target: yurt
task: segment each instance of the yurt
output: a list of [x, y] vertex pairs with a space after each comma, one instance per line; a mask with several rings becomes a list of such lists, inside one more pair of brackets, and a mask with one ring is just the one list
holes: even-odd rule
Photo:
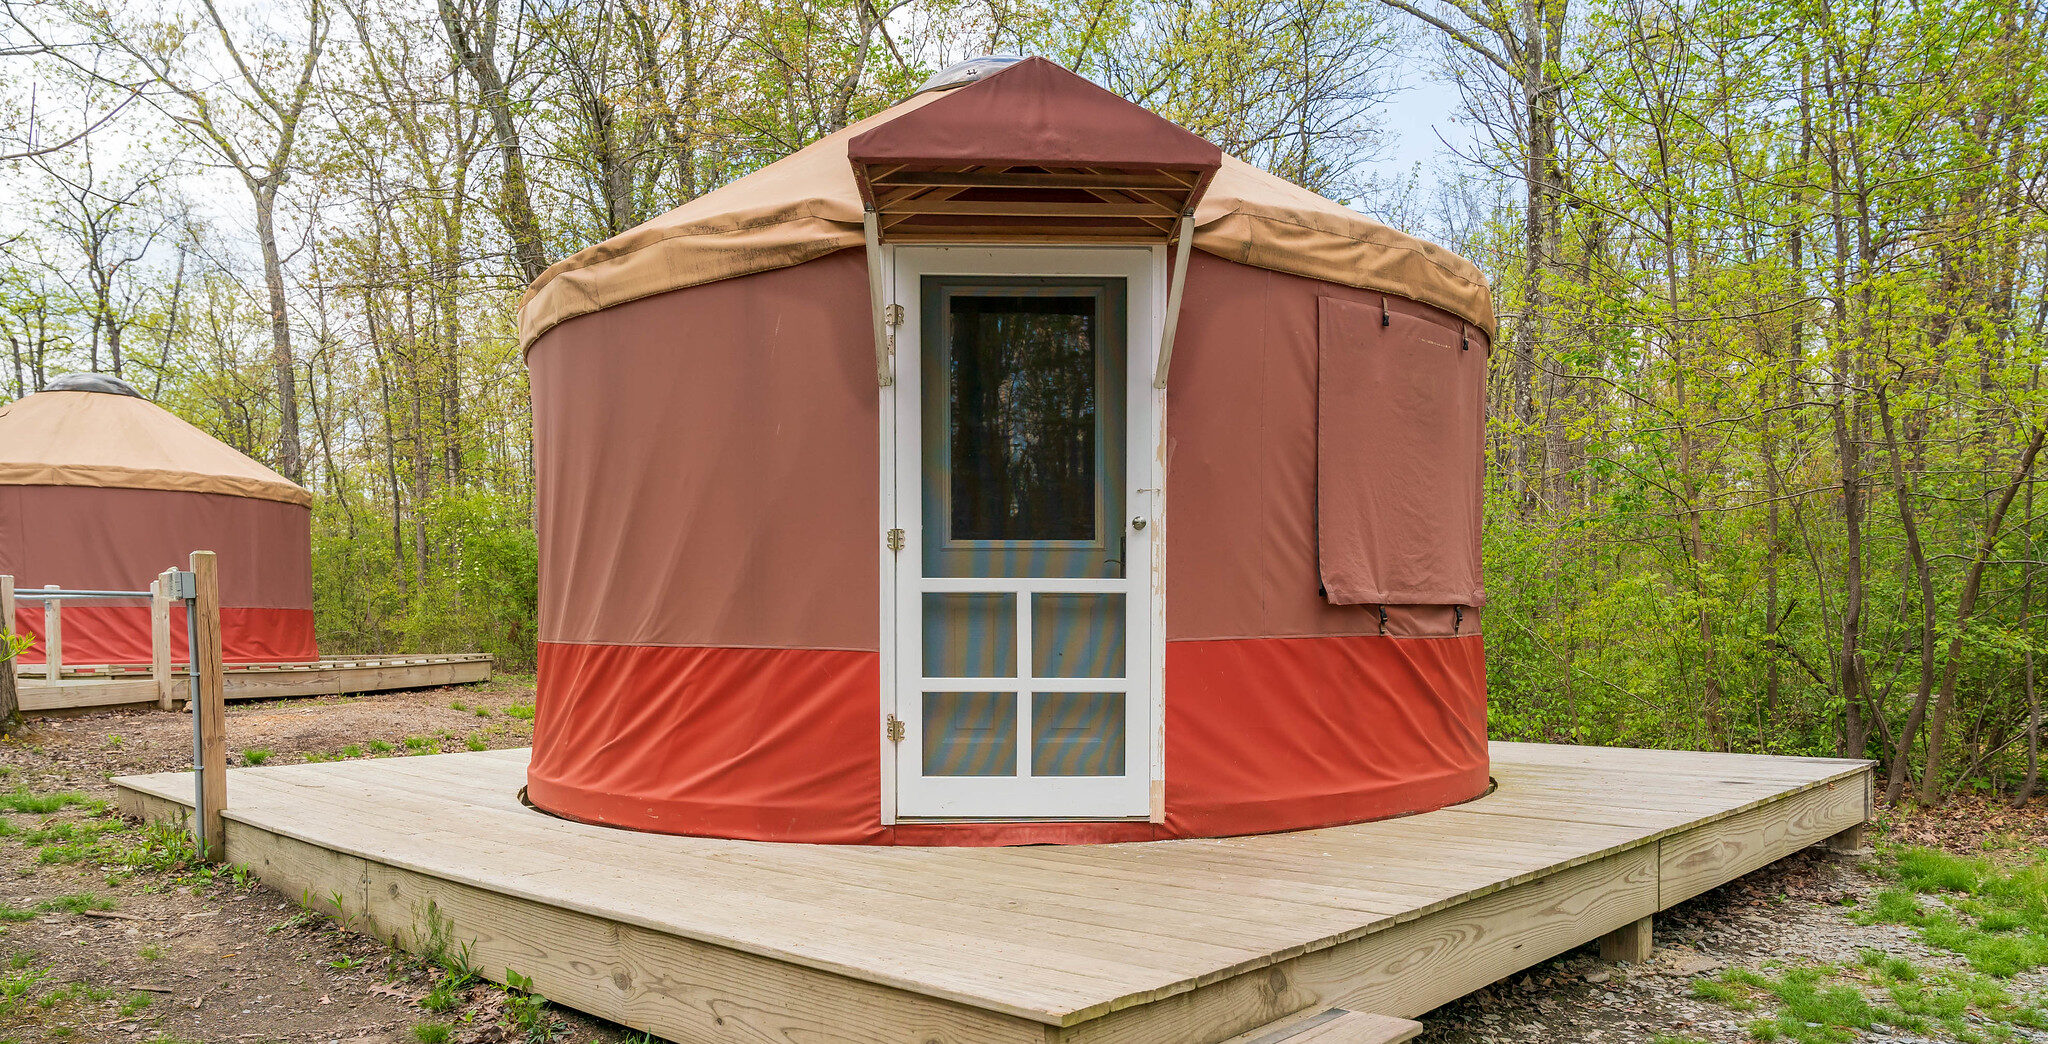
[[[183, 567], [193, 549], [219, 553], [223, 658], [230, 662], [317, 660], [312, 605], [309, 492], [142, 397], [123, 380], [100, 375], [70, 375], [0, 408], [0, 573], [14, 576], [17, 589], [53, 585], [71, 589], [138, 590], [167, 568]], [[62, 657], [66, 664], [134, 664], [151, 662], [150, 619], [146, 601], [69, 601], [63, 606]], [[14, 630], [36, 638], [22, 662], [44, 663], [42, 604], [24, 599], [18, 606]], [[185, 649], [183, 613], [172, 613], [172, 650]]]
[[1480, 536], [1485, 372], [1493, 318], [1487, 282], [1470, 262], [1221, 154], [1217, 146], [1043, 59], [964, 62], [896, 106], [549, 268], [521, 300], [520, 325], [534, 399], [541, 584], [538, 716], [526, 798], [540, 810], [584, 822], [679, 834], [810, 843], [962, 845], [1120, 842], [1293, 830], [1412, 813], [1474, 798], [1488, 788]]

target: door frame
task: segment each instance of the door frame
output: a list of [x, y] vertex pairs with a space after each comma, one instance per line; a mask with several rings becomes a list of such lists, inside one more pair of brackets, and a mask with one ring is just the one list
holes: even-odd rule
[[[1147, 755], [1145, 794], [1114, 816], [1056, 816], [1061, 820], [1106, 819], [1164, 821], [1164, 559], [1167, 530], [1164, 488], [1165, 393], [1153, 385], [1167, 296], [1166, 247], [1127, 245], [883, 245], [883, 291], [895, 382], [880, 388], [880, 665], [879, 736], [881, 752], [880, 822], [937, 821], [929, 817], [898, 817], [899, 751], [908, 741], [892, 740], [888, 727], [893, 717], [907, 721], [916, 708], [908, 705], [903, 680], [922, 677], [922, 663], [906, 664], [905, 595], [915, 596], [923, 568], [916, 541], [907, 537], [902, 551], [889, 548], [892, 529], [911, 534], [921, 523], [916, 497], [902, 497], [898, 479], [907, 470], [921, 478], [918, 448], [898, 445], [902, 425], [920, 423], [921, 285], [924, 276], [1105, 277], [1126, 280], [1127, 460], [1125, 515], [1147, 518], [1145, 564], [1126, 564], [1133, 595], [1147, 598], [1144, 633], [1126, 640], [1127, 671], [1131, 693], [1127, 726]], [[1019, 757], [1027, 756], [1029, 737], [1019, 736]], [[1005, 821], [997, 817], [968, 816], [967, 821]]]

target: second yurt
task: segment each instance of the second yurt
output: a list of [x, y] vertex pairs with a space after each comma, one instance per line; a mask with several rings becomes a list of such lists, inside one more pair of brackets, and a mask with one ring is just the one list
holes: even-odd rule
[[519, 314], [534, 399], [541, 585], [538, 715], [526, 795], [537, 808], [581, 821], [671, 833], [841, 844], [1081, 843], [1256, 833], [1347, 823], [1437, 808], [1481, 795], [1489, 784], [1479, 543], [1486, 360], [1494, 321], [1487, 283], [1471, 262], [1221, 154], [1217, 146], [1045, 60], [971, 62], [890, 109], [552, 267], [531, 286]]
[[[184, 568], [191, 550], [211, 550], [219, 553], [223, 658], [230, 663], [317, 660], [311, 579], [310, 492], [144, 398], [125, 382], [101, 375], [75, 375], [56, 379], [41, 391], [0, 407], [0, 573], [13, 576], [18, 589], [54, 585], [70, 589], [139, 590], [167, 568]], [[147, 664], [151, 655], [149, 608], [143, 601], [66, 602], [62, 608], [62, 661], [67, 664]], [[22, 600], [13, 627], [37, 639], [22, 662], [44, 663], [44, 609], [38, 601]], [[183, 613], [172, 613], [172, 650], [185, 649]]]

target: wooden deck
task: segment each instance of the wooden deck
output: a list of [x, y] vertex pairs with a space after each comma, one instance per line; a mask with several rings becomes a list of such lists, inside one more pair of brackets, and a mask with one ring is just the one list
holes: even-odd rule
[[[348, 923], [417, 950], [438, 937], [495, 980], [519, 970], [549, 999], [678, 1041], [1051, 1042], [1208, 1044], [1229, 1040], [1276, 1040], [1301, 1019], [1295, 1042], [1397, 1038], [1344, 1035], [1330, 1008], [1411, 1019], [1494, 980], [1619, 929], [1787, 854], [1859, 827], [1869, 815], [1871, 772], [1866, 762], [1494, 743], [1495, 793], [1456, 808], [1372, 824], [1256, 837], [1096, 846], [940, 849], [784, 845], [651, 835], [559, 821], [519, 802], [527, 751], [500, 751], [232, 770], [228, 776], [227, 853], [287, 896], [309, 896]], [[189, 773], [115, 779], [129, 812], [163, 819], [184, 816], [192, 798]]]
[[[480, 682], [489, 679], [493, 660], [487, 653], [435, 655], [338, 657], [309, 662], [227, 665], [225, 672], [226, 699], [238, 700], [369, 692]], [[21, 710], [38, 711], [158, 703], [158, 689], [149, 666], [65, 666], [53, 683], [39, 665], [25, 665], [17, 673]], [[170, 672], [175, 699], [182, 702], [189, 686], [188, 676], [182, 668]]]

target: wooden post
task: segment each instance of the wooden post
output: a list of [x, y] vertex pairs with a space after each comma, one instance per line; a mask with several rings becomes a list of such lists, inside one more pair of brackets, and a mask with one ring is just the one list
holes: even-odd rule
[[1857, 824], [1829, 837], [1823, 844], [1828, 851], [1840, 854], [1853, 855], [1862, 854], [1867, 848], [1867, 834], [1868, 822]]
[[1599, 941], [1601, 959], [1605, 961], [1639, 963], [1649, 960], [1653, 949], [1652, 918], [1646, 916], [1601, 937]]
[[196, 581], [196, 599], [189, 624], [195, 652], [191, 666], [196, 684], [193, 707], [198, 750], [199, 790], [196, 819], [207, 860], [218, 861], [225, 858], [224, 820], [226, 759], [224, 681], [220, 621], [220, 601], [216, 554], [210, 551], [194, 551], [189, 562]]
[[157, 691], [159, 709], [166, 711], [173, 710], [176, 695], [174, 682], [171, 672], [171, 593], [175, 570], [167, 570], [152, 582], [150, 606], [151, 620], [151, 675]]
[[[4, 734], [20, 715], [17, 664], [13, 656], [0, 662], [0, 734]], [[0, 575], [0, 636], [12, 636], [17, 625], [15, 613], [14, 578], [10, 575]]]
[[[45, 656], [45, 680], [54, 686], [60, 680], [62, 669], [62, 638], [61, 599], [52, 598], [43, 600]], [[53, 591], [58, 589], [58, 585], [45, 585], [45, 590]]]

